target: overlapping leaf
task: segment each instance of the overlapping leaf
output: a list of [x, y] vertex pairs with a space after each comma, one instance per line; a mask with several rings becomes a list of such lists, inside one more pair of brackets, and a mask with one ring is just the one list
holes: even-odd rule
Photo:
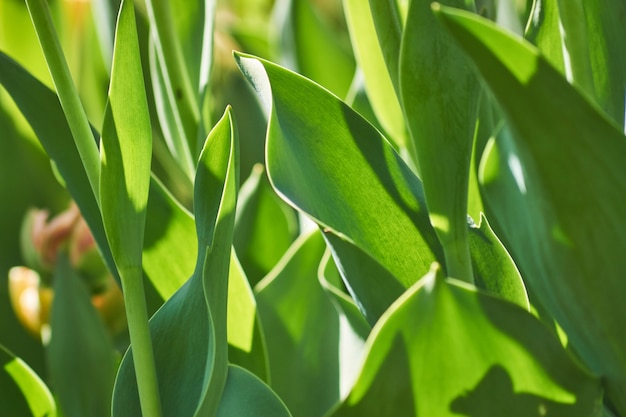
[[539, 299], [551, 312], [566, 332], [571, 344], [589, 366], [607, 379], [607, 395], [619, 412], [626, 412], [626, 339], [622, 330], [626, 308], [620, 297], [626, 290], [623, 278], [626, 262], [622, 249], [626, 244], [626, 226], [623, 214], [626, 210], [626, 174], [622, 166], [626, 155], [626, 140], [620, 130], [572, 87], [540, 56], [535, 48], [507, 34], [484, 20], [466, 13], [446, 9], [438, 14], [454, 36], [471, 56], [502, 106], [513, 135], [502, 136], [483, 165], [482, 179], [490, 207], [516, 260]]
[[[430, 0], [414, 0], [410, 3], [399, 61], [399, 86], [406, 122], [410, 132], [419, 167], [430, 218], [444, 250], [446, 268], [450, 276], [472, 283], [473, 279], [467, 236], [468, 185], [473, 142], [476, 124], [478, 96], [480, 88], [476, 75], [468, 60], [430, 11]], [[473, 8], [473, 1], [463, 0], [450, 0], [443, 3], [469, 9]]]
[[[198, 239], [198, 255], [196, 269], [189, 281], [171, 297], [150, 321], [163, 411], [165, 415], [184, 416], [215, 412], [220, 400], [227, 373], [226, 297], [236, 193], [236, 142], [229, 110], [209, 136], [198, 167], [194, 206], [196, 213], [196, 227]], [[132, 350], [128, 352], [122, 363], [116, 381], [112, 415], [137, 415], [141, 414], [133, 368]]]
[[360, 376], [350, 394], [329, 416], [432, 416], [494, 416], [529, 417], [555, 415], [588, 417], [600, 415], [602, 394], [599, 380], [578, 367], [552, 334], [533, 316], [516, 306], [484, 294], [456, 280], [447, 280], [437, 271], [432, 271], [400, 297], [373, 330], [368, 343], [367, 355]]
[[[381, 134], [345, 104], [315, 84], [297, 75], [261, 59], [240, 55], [237, 59], [242, 70], [260, 94], [266, 106], [271, 107], [271, 117], [268, 128], [267, 161], [268, 174], [274, 187], [288, 202], [309, 215], [322, 226], [347, 239], [391, 272], [392, 281], [382, 279], [376, 284], [381, 288], [407, 288], [423, 273], [427, 271], [432, 261], [441, 258], [441, 250], [425, 209], [421, 183]], [[362, 294], [355, 294], [358, 304]]]
[[270, 368], [270, 379], [272, 388], [276, 391], [295, 415], [312, 417], [322, 415], [340, 399], [340, 373], [339, 359], [340, 317], [318, 279], [318, 271], [326, 246], [320, 233], [315, 231], [299, 238], [277, 266], [257, 287], [257, 296], [259, 311], [265, 330], [268, 334], [267, 345]]

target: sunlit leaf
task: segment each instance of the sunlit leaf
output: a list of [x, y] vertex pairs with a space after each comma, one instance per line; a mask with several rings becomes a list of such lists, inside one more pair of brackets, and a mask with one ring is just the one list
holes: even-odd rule
[[349, 240], [389, 271], [393, 280], [380, 279], [376, 284], [382, 288], [409, 287], [421, 274], [426, 272], [433, 260], [442, 258], [440, 247], [425, 209], [421, 183], [381, 134], [344, 103], [310, 81], [264, 60], [240, 54], [238, 61], [243, 72], [257, 90], [267, 107], [272, 109], [268, 130], [267, 167], [272, 185], [283, 198], [298, 209], [306, 213], [324, 228]]
[[622, 213], [626, 212], [626, 173], [623, 168], [626, 152], [626, 139], [619, 129], [591, 104], [537, 53], [534, 47], [503, 32], [485, 20], [460, 11], [442, 9], [439, 16], [475, 62], [502, 107], [511, 132], [499, 137], [483, 165], [482, 180], [490, 210], [527, 282], [565, 331], [572, 346], [589, 367], [606, 378], [608, 397], [619, 412], [626, 412], [626, 338], [622, 330], [626, 309], [621, 297], [626, 288], [623, 278], [626, 262], [622, 249], [626, 244], [626, 225]]
[[[192, 276], [163, 306], [150, 321], [162, 406], [164, 415], [189, 416], [196, 415], [212, 415], [218, 406], [227, 376], [227, 336], [226, 331], [227, 311], [228, 279], [238, 178], [236, 172], [237, 140], [230, 108], [208, 137], [199, 162], [195, 184], [194, 206], [198, 244], [198, 256], [195, 270]], [[113, 401], [113, 416], [140, 415], [140, 407], [133, 367], [132, 351], [129, 351], [122, 362], [116, 383]]]
[[57, 414], [56, 406], [53, 398], [47, 387], [28, 365], [5, 349], [4, 347], [0, 346], [0, 403], [3, 404], [3, 413], [13, 416], [38, 417], [55, 417]]
[[519, 307], [484, 294], [456, 280], [446, 280], [438, 271], [431, 271], [400, 298], [389, 310], [373, 330], [368, 343], [367, 355], [360, 376], [350, 394], [329, 416], [438, 416], [537, 417], [549, 415], [561, 415], [587, 417], [600, 415], [602, 394], [599, 380], [581, 369], [562, 347], [558, 341], [539, 321]]

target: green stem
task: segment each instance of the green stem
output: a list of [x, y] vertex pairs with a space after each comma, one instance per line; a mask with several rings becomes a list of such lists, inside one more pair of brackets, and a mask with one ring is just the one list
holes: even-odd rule
[[162, 416], [158, 383], [147, 311], [147, 307], [145, 298], [142, 272], [140, 268], [124, 268], [119, 270], [122, 283], [130, 340], [133, 351], [133, 358], [141, 408], [143, 416], [157, 417]]
[[98, 149], [94, 142], [93, 134], [87, 117], [74, 84], [58, 38], [46, 0], [25, 0], [42, 50], [61, 104], [93, 192], [97, 201], [99, 194], [99, 175], [100, 159]]
[[161, 63], [165, 68], [164, 74], [172, 89], [177, 100], [173, 105], [177, 106], [185, 129], [186, 139], [191, 149], [195, 149], [196, 136], [200, 115], [199, 104], [185, 65], [185, 61], [182, 50], [179, 44], [172, 19], [172, 15], [169, 0], [147, 0], [146, 4], [150, 21], [155, 37], [157, 52]]
[[565, 64], [568, 80], [594, 98], [596, 97], [591, 66], [590, 57], [588, 46], [586, 22], [582, 1], [580, 0], [558, 0], [559, 13], [561, 22], [564, 51], [569, 57]]

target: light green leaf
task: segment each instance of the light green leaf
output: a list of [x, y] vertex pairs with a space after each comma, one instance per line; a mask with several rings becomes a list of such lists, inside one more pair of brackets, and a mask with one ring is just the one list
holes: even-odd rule
[[626, 226], [623, 214], [626, 210], [626, 173], [623, 168], [626, 152], [626, 139], [619, 129], [591, 104], [539, 55], [534, 47], [510, 36], [488, 22], [461, 11], [444, 9], [438, 14], [455, 37], [471, 56], [501, 105], [514, 136], [502, 134], [483, 164], [481, 179], [492, 214], [527, 282], [565, 331], [572, 346], [589, 367], [606, 378], [607, 396], [621, 414], [626, 412], [626, 346], [623, 325], [626, 309], [622, 296], [626, 288], [623, 278], [626, 262], [622, 248], [626, 246]]
[[54, 276], [54, 298], [51, 311], [51, 337], [47, 350], [47, 357], [54, 389], [64, 416], [69, 417], [104, 417], [110, 415], [111, 399], [115, 377], [116, 365], [113, 345], [101, 319], [91, 302], [91, 296], [81, 278], [71, 266], [66, 254], [59, 257]]
[[522, 278], [513, 260], [491, 228], [485, 217], [481, 213], [480, 224], [469, 228], [469, 246], [471, 255], [476, 287], [499, 296], [527, 310], [530, 308], [528, 297]]
[[197, 252], [197, 243], [195, 237], [195, 227], [193, 217], [168, 191], [153, 175], [150, 187], [146, 218], [146, 225], [143, 254], [143, 266], [145, 274], [163, 300], [169, 299], [185, 282], [194, 270], [195, 259]]
[[538, 417], [547, 415], [579, 417], [599, 416], [602, 406], [602, 392], [599, 380], [581, 369], [561, 346], [558, 341], [539, 321], [519, 307], [484, 294], [457, 280], [447, 280], [437, 271], [433, 270], [404, 294], [389, 310], [373, 330], [368, 343], [367, 355], [359, 378], [350, 394], [329, 416], [433, 416]]
[[229, 347], [228, 354], [229, 362], [242, 367], [251, 372], [264, 381], [268, 381], [268, 362], [265, 338], [262, 323], [257, 310], [257, 303], [247, 278], [233, 249], [231, 256], [229, 274], [228, 291], [227, 331]]
[[233, 243], [251, 286], [256, 285], [277, 263], [297, 236], [298, 230], [297, 216], [294, 211], [281, 200], [273, 191], [266, 176], [263, 166], [256, 164], [251, 174], [242, 186], [238, 205], [234, 239]]
[[387, 69], [384, 56], [376, 34], [376, 29], [369, 4], [361, 0], [344, 0], [343, 5], [356, 59], [365, 79], [366, 90], [375, 114], [386, 132], [390, 135], [391, 139], [400, 147], [407, 147], [407, 134], [402, 111], [391, 76]]
[[128, 269], [141, 268], [141, 256], [143, 245], [146, 209], [150, 179], [150, 169], [152, 148], [151, 125], [145, 93], [133, 7], [132, 2], [124, 1], [121, 7], [117, 26], [110, 88], [101, 141], [101, 154], [100, 201], [103, 220], [115, 262], [122, 275]]
[[[388, 74], [393, 84], [397, 97], [400, 97], [400, 62], [401, 46], [403, 35], [406, 16], [402, 16], [398, 3], [394, 0], [390, 1], [383, 1], [369, 0], [369, 6], [378, 40], [378, 44], [382, 52], [387, 69]], [[408, 3], [411, 4], [416, 3], [416, 0]], [[367, 9], [365, 4], [360, 6]]]
[[56, 417], [57, 413], [56, 406], [53, 398], [47, 387], [28, 365], [5, 349], [2, 345], [0, 347], [0, 403], [3, 404], [3, 413], [9, 416], [40, 417]]
[[376, 285], [408, 288], [419, 276], [427, 271], [432, 261], [442, 258], [441, 249], [426, 213], [421, 183], [381, 134], [344, 103], [310, 81], [264, 60], [240, 54], [237, 58], [242, 71], [255, 87], [268, 107], [272, 106], [268, 131], [267, 154], [267, 168], [272, 185], [286, 201], [311, 217], [324, 228], [347, 239], [364, 251], [390, 272], [395, 279], [389, 283], [382, 279]]
[[229, 365], [228, 370], [228, 376], [224, 390], [223, 396], [216, 415], [218, 417], [244, 416], [251, 417], [290, 417], [291, 415], [285, 405], [275, 393], [264, 383], [247, 370], [233, 365]]
[[[402, 103], [417, 159], [431, 222], [444, 249], [446, 270], [450, 276], [472, 283], [473, 279], [467, 236], [468, 187], [471, 156], [476, 124], [478, 96], [480, 88], [476, 75], [468, 60], [452, 38], [436, 20], [430, 9], [431, 0], [413, 0], [410, 4], [402, 42], [399, 70]], [[442, 3], [473, 9], [473, 0], [450, 0]]]
[[259, 283], [256, 289], [256, 295], [259, 311], [267, 337], [266, 341], [270, 368], [270, 385], [295, 415], [302, 416], [320, 416], [340, 399], [339, 349], [340, 323], [339, 316], [325, 290], [321, 287], [318, 277], [318, 271], [322, 257], [326, 249], [325, 241], [317, 230], [299, 238], [273, 271]]
[[[155, 359], [164, 415], [189, 416], [214, 415], [220, 400], [227, 374], [227, 343], [226, 324], [228, 280], [238, 178], [236, 173], [237, 139], [230, 108], [208, 137], [199, 162], [195, 183], [194, 210], [196, 214], [196, 230], [198, 241], [198, 256], [195, 270], [192, 276], [163, 306], [151, 319], [150, 325], [154, 346]], [[141, 415], [136, 383], [134, 376], [132, 350], [128, 351], [122, 362], [116, 383], [113, 400], [113, 416]]]

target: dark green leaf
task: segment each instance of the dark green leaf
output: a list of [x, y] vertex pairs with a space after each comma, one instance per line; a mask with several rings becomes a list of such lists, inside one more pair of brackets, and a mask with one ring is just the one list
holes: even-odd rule
[[113, 345], [101, 319], [91, 302], [91, 296], [81, 278], [71, 266], [66, 255], [61, 255], [58, 260], [54, 277], [54, 300], [52, 306], [50, 325], [51, 329], [51, 337], [47, 350], [47, 355], [54, 391], [59, 401], [64, 417], [104, 417], [110, 415], [112, 390], [115, 378], [116, 364]]

